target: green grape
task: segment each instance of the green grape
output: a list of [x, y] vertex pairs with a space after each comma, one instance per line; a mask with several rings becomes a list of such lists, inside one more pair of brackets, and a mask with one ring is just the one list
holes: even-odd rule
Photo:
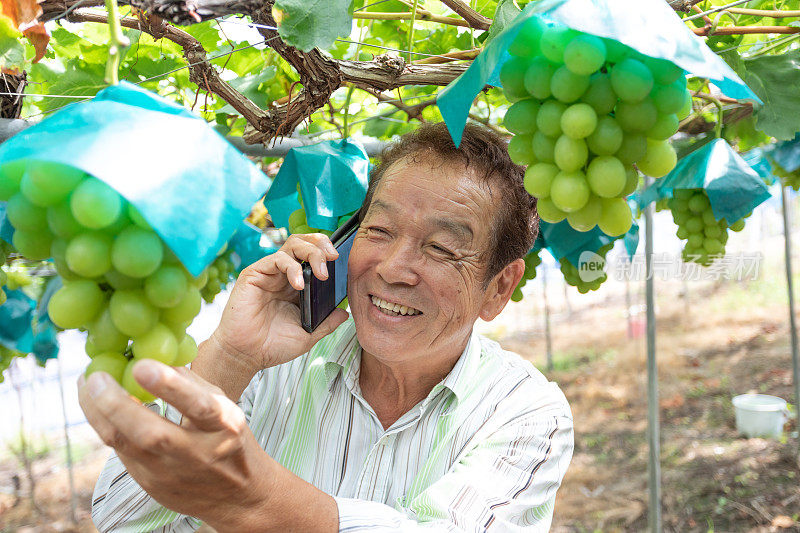
[[551, 88], [551, 80], [557, 66], [540, 56], [535, 56], [531, 61], [524, 78], [524, 85], [527, 92], [534, 97], [541, 100], [548, 98], [552, 95]]
[[192, 288], [188, 288], [180, 303], [175, 306], [168, 308], [162, 310], [161, 315], [164, 322], [173, 323], [180, 323], [191, 322], [199, 312], [201, 307], [201, 296], [199, 290]]
[[567, 45], [564, 50], [563, 56], [565, 65], [574, 73], [580, 75], [589, 75], [595, 72], [601, 68], [605, 62], [606, 58], [606, 48], [601, 38], [592, 35], [582, 34], [572, 39]]
[[579, 75], [573, 73], [565, 66], [560, 66], [553, 74], [551, 81], [551, 91], [553, 96], [559, 100], [566, 103], [571, 103], [579, 99], [587, 90], [591, 79], [587, 76]]
[[136, 358], [129, 361], [122, 376], [121, 384], [126, 391], [134, 397], [145, 403], [152, 402], [157, 398], [154, 395], [142, 387], [135, 379], [132, 373], [134, 364], [139, 361]]
[[569, 172], [565, 171], [560, 172], [552, 181], [550, 193], [550, 198], [554, 204], [558, 209], [567, 213], [579, 210], [586, 204], [590, 195], [590, 190], [583, 172], [577, 170]]
[[577, 103], [568, 107], [561, 116], [561, 129], [564, 134], [573, 139], [582, 139], [587, 137], [595, 131], [598, 121], [597, 115], [594, 110], [590, 105], [583, 103]]
[[546, 163], [552, 163], [554, 160], [554, 154], [555, 144], [557, 139], [546, 135], [542, 131], [537, 131], [533, 136], [532, 145], [533, 159], [539, 162]]
[[107, 283], [113, 288], [119, 290], [140, 288], [145, 281], [141, 278], [134, 278], [120, 273], [116, 270], [112, 268], [105, 273], [104, 278]]
[[70, 197], [70, 205], [74, 218], [83, 226], [92, 229], [101, 229], [114, 223], [121, 213], [122, 207], [122, 200], [118, 193], [105, 183], [93, 177], [89, 177], [77, 186]]
[[49, 231], [43, 230], [38, 231], [22, 230], [16, 230], [13, 235], [12, 242], [17, 251], [29, 260], [39, 261], [44, 260], [49, 258], [53, 237]]
[[538, 130], [549, 137], [558, 137], [561, 133], [561, 117], [567, 107], [562, 103], [555, 100], [546, 100], [540, 107], [536, 120]]
[[195, 358], [197, 354], [197, 345], [195, 341], [191, 336], [186, 334], [178, 344], [177, 353], [172, 365], [177, 367], [184, 366], [192, 362]]
[[129, 337], [120, 332], [113, 322], [109, 306], [104, 306], [96, 318], [87, 328], [89, 332], [89, 337], [92, 341], [94, 346], [101, 351], [109, 351], [124, 352], [128, 345]]
[[585, 141], [581, 139], [575, 139], [562, 135], [556, 142], [554, 150], [554, 160], [557, 166], [562, 170], [568, 172], [576, 171], [584, 166], [588, 159], [588, 149]]
[[676, 233], [677, 237], [682, 240], [684, 240], [688, 239], [689, 235], [688, 231], [686, 228], [681, 226], [682, 227], [679, 227]]
[[630, 165], [636, 162], [647, 154], [648, 145], [646, 137], [639, 133], [631, 132], [627, 132], [623, 135], [623, 139], [619, 150], [614, 154], [623, 164]]
[[109, 303], [109, 307], [112, 321], [115, 327], [122, 333], [132, 338], [142, 335], [152, 328], [158, 319], [158, 310], [150, 304], [142, 290], [131, 289], [113, 291]]
[[634, 167], [630, 166], [625, 168], [626, 174], [626, 182], [622, 192], [618, 195], [621, 197], [625, 197], [635, 192], [638, 187], [639, 181], [639, 175], [637, 170]]
[[738, 232], [744, 229], [745, 223], [744, 219], [740, 219], [732, 225], [731, 224], [730, 229], [733, 231]]
[[70, 329], [82, 327], [94, 320], [101, 308], [104, 298], [103, 293], [96, 282], [88, 280], [66, 281], [63, 286], [54, 293], [48, 304], [48, 314], [54, 324], [64, 329]]
[[624, 166], [616, 157], [610, 156], [598, 156], [592, 160], [587, 169], [586, 176], [589, 185], [592, 191], [597, 195], [604, 198], [613, 198], [619, 196], [624, 189], [627, 181], [627, 174]]
[[606, 59], [608, 62], [613, 64], [618, 63], [634, 53], [634, 52], [630, 47], [612, 39], [604, 38], [603, 41], [606, 48]]
[[128, 359], [121, 353], [110, 351], [106, 351], [94, 356], [85, 371], [84, 375], [87, 379], [92, 373], [100, 371], [105, 372], [112, 376], [118, 383], [122, 382], [125, 369], [128, 363]]
[[555, 177], [559, 172], [559, 168], [554, 165], [546, 163], [539, 163], [528, 168], [525, 173], [524, 181], [524, 185], [528, 193], [539, 198], [545, 198], [549, 196], [552, 182]]
[[595, 154], [600, 155], [611, 155], [618, 151], [622, 144], [623, 138], [623, 132], [616, 120], [612, 117], [608, 116], [603, 116], [598, 119], [596, 128], [586, 140], [588, 148]]
[[546, 222], [554, 224], [560, 222], [566, 218], [567, 214], [566, 212], [562, 211], [553, 203], [552, 199], [548, 197], [549, 198], [541, 198], [537, 200], [537, 211], [541, 219]]
[[201, 296], [206, 302], [211, 303], [219, 292], [221, 292], [227, 285], [230, 279], [235, 278], [235, 269], [229, 253], [225, 253], [217, 257], [210, 267], [208, 268], [209, 274], [208, 282], [201, 288]]
[[685, 85], [681, 85], [680, 81], [673, 84], [655, 87], [652, 94], [652, 100], [658, 111], [663, 114], [674, 114], [680, 111], [685, 102], [686, 92]]
[[520, 302], [523, 297], [523, 295], [520, 288], [516, 287], [512, 293], [511, 300], [515, 302]]
[[73, 167], [45, 161], [35, 161], [30, 163], [20, 183], [21, 192], [34, 204], [44, 207], [55, 205], [63, 201], [84, 178], [86, 174], [82, 171]]
[[581, 98], [581, 101], [590, 105], [595, 110], [598, 115], [606, 115], [612, 111], [616, 105], [618, 100], [617, 95], [614, 93], [609, 74], [605, 73], [596, 73], [590, 77], [590, 86]]
[[650, 92], [653, 86], [653, 77], [649, 69], [641, 62], [635, 59], [627, 58], [615, 65], [611, 70], [611, 82], [614, 92], [618, 95], [621, 100], [629, 102], [638, 102], [644, 99]]
[[[707, 226], [713, 226], [718, 228], [718, 222], [714, 214], [712, 209], [707, 209], [705, 205], [701, 210], [701, 214], [704, 222]], [[710, 201], [709, 204], [710, 207]], [[688, 208], [688, 202], [687, 205]]]
[[26, 168], [26, 164], [25, 160], [22, 159], [5, 163], [0, 166], [0, 201], [7, 201], [19, 192], [21, 180]]
[[525, 73], [529, 65], [529, 59], [520, 57], [513, 57], [505, 62], [501, 68], [499, 75], [502, 86], [507, 97], [511, 101], [517, 101], [528, 96], [524, 83]]
[[567, 220], [571, 227], [577, 231], [584, 232], [589, 231], [596, 226], [600, 218], [602, 210], [602, 203], [598, 197], [591, 194], [585, 205], [580, 209], [567, 214]]
[[646, 133], [646, 136], [651, 139], [658, 140], [664, 140], [668, 139], [678, 131], [679, 127], [679, 120], [675, 114], [659, 114], [655, 123]]
[[602, 210], [601, 215], [598, 221], [598, 226], [606, 235], [613, 236], [623, 235], [632, 227], [632, 214], [625, 198], [602, 198]]
[[71, 209], [68, 202], [64, 202], [59, 204], [48, 207], [46, 211], [46, 218], [48, 227], [55, 235], [64, 239], [70, 239], [86, 229], [78, 223], [72, 215]]
[[163, 260], [163, 248], [160, 238], [154, 232], [145, 230], [134, 225], [127, 228], [120, 233], [115, 240], [112, 247], [111, 257], [114, 268], [121, 273], [131, 277], [143, 278], [148, 276], [157, 270]]
[[539, 17], [529, 17], [522, 25], [516, 38], [513, 40], [508, 49], [509, 53], [516, 56], [525, 57], [532, 57], [538, 55], [540, 49], [539, 44], [544, 28], [544, 24]]
[[[532, 135], [515, 135], [509, 142], [507, 149], [510, 157], [517, 165], [530, 165], [534, 160], [532, 149]], [[292, 233], [304, 233], [297, 230], [302, 226], [308, 228], [307, 224], [304, 223], [295, 227], [295, 231], [289, 231]], [[303, 214], [304, 219], [305, 221], [305, 214]]]
[[707, 225], [704, 229], [704, 234], [706, 238], [716, 239], [720, 238], [723, 233], [723, 231], [719, 226], [715, 225]]
[[80, 279], [82, 278], [70, 270], [66, 262], [66, 251], [68, 243], [65, 239], [55, 238], [52, 242], [50, 250], [50, 256], [53, 260], [56, 271], [62, 279], [70, 281]]
[[684, 225], [690, 234], [698, 234], [702, 232], [704, 228], [704, 224], [701, 217], [694, 216], [687, 219]]
[[659, 141], [648, 139], [646, 154], [642, 158], [637, 161], [638, 168], [645, 174], [655, 178], [661, 177], [667, 174], [676, 166], [677, 160], [677, 155], [670, 143], [664, 140]]
[[20, 193], [10, 197], [6, 205], [6, 215], [9, 221], [15, 230], [40, 231], [46, 229], [47, 224], [46, 217], [46, 210], [33, 204]]
[[552, 62], [557, 63], [562, 63], [564, 58], [564, 52], [567, 45], [577, 33], [564, 26], [559, 25], [546, 27], [543, 32], [539, 43], [542, 55]]
[[704, 239], [704, 235], [701, 233], [697, 233], [693, 234], [690, 234], [687, 240], [687, 244], [688, 244], [690, 248], [694, 249], [699, 248], [703, 246]]
[[288, 220], [288, 228], [289, 232], [293, 234], [296, 233], [295, 229], [300, 226], [306, 224], [306, 214], [304, 209], [301, 208], [294, 211], [289, 215]]
[[78, 235], [69, 241], [65, 253], [65, 258], [67, 265], [71, 271], [86, 278], [92, 278], [104, 275], [111, 267], [111, 252], [112, 238], [103, 232], [87, 232]]
[[178, 342], [170, 329], [162, 323], [157, 323], [149, 329], [149, 330], [133, 339], [132, 346], [132, 351], [135, 358], [139, 359], [146, 358], [156, 360], [168, 365], [173, 363], [178, 353]]
[[155, 306], [161, 308], [173, 307], [181, 301], [188, 286], [187, 278], [182, 268], [174, 265], [163, 265], [147, 278], [144, 283], [144, 288], [145, 294], [150, 302]]
[[113, 237], [115, 237], [129, 226], [140, 228], [139, 226], [133, 224], [125, 212], [127, 210], [123, 210], [117, 218], [113, 223], [101, 229], [105, 233]]
[[152, 228], [144, 218], [139, 210], [132, 204], [128, 204], [127, 211], [128, 217], [132, 223], [138, 226], [143, 229], [148, 230], [152, 230]]
[[505, 115], [503, 121], [504, 126], [511, 132], [517, 134], [533, 134], [536, 130], [536, 118], [539, 108], [539, 103], [534, 99], [525, 99], [517, 102], [510, 106]]
[[676, 112], [676, 116], [681, 121], [687, 118], [692, 114], [693, 110], [692, 99], [691, 94], [687, 90], [684, 95], [684, 99], [682, 107]]
[[657, 110], [650, 100], [644, 100], [634, 103], [624, 101], [617, 104], [615, 111], [615, 118], [620, 126], [624, 131], [641, 132], [645, 132], [654, 126], [658, 117]]
[[710, 207], [710, 202], [707, 196], [703, 194], [697, 194], [690, 198], [687, 204], [688, 209], [692, 212], [697, 214], [701, 214], [705, 211]]
[[666, 85], [670, 84], [681, 78], [684, 73], [682, 69], [668, 60], [658, 58], [654, 58], [645, 56], [643, 59], [644, 64], [648, 66], [653, 76], [655, 82], [659, 84]]

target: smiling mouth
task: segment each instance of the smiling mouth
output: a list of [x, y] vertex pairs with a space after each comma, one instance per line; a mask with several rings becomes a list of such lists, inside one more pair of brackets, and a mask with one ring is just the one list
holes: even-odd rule
[[394, 303], [383, 300], [377, 296], [371, 295], [371, 301], [381, 312], [389, 316], [413, 316], [423, 314], [420, 310], [407, 306], [396, 303]]

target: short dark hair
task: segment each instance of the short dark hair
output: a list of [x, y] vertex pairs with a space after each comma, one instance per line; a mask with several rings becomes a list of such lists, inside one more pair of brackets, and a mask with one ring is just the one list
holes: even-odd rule
[[360, 213], [360, 221], [362, 221], [371, 202], [377, 186], [386, 170], [398, 161], [414, 155], [434, 155], [447, 162], [463, 162], [466, 168], [472, 168], [487, 186], [494, 186], [500, 193], [497, 212], [494, 217], [493, 240], [495, 246], [486, 252], [487, 266], [484, 282], [484, 287], [506, 266], [516, 259], [524, 257], [532, 247], [538, 234], [539, 222], [535, 198], [526, 191], [523, 183], [524, 169], [512, 161], [508, 153], [506, 141], [488, 128], [474, 123], [468, 123], [464, 130], [460, 146], [456, 148], [444, 122], [424, 124], [414, 131], [404, 135], [384, 150], [379, 163], [370, 172], [368, 188]]

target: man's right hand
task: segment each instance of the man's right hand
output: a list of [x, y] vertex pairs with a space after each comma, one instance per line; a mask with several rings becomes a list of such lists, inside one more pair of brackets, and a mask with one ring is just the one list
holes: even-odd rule
[[260, 370], [289, 361], [307, 352], [319, 340], [333, 331], [348, 318], [348, 312], [338, 308], [311, 334], [303, 329], [300, 318], [299, 297], [304, 284], [301, 263], [305, 261], [309, 262], [316, 277], [324, 281], [328, 276], [326, 261], [337, 259], [338, 253], [327, 236], [317, 233], [313, 234], [298, 234], [290, 236], [278, 252], [265, 257], [244, 269], [239, 276], [232, 291], [218, 327], [210, 339], [227, 355], [234, 357], [254, 374]]

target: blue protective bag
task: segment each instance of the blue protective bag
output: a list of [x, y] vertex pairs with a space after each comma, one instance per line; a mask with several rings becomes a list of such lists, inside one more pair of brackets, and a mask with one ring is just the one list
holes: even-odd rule
[[711, 51], [699, 37], [695, 35], [664, 0], [541, 0], [528, 3], [520, 14], [500, 33], [490, 41], [466, 71], [439, 93], [437, 103], [455, 144], [459, 145], [473, 100], [488, 82], [497, 80], [498, 71], [511, 56], [506, 51], [527, 19], [535, 16], [551, 22], [556, 22], [578, 31], [616, 40], [648, 56], [668, 60], [693, 75], [708, 78], [727, 96], [761, 103], [760, 99], [722, 59]]
[[182, 107], [132, 84], [123, 82], [100, 91], [91, 101], [71, 105], [17, 134], [0, 146], [0, 164], [22, 159], [56, 162], [80, 169], [107, 183], [138, 209], [147, 221], [195, 277], [215, 258], [217, 252], [228, 240], [256, 201], [266, 191], [268, 179], [255, 165], [203, 120]]
[[8, 220], [6, 214], [6, 202], [0, 202], [0, 238], [10, 244], [12, 241], [14, 231], [13, 227]]
[[297, 187], [299, 183], [308, 224], [314, 228], [332, 231], [338, 228], [338, 218], [359, 209], [366, 195], [369, 170], [369, 158], [364, 148], [358, 141], [350, 139], [328, 141], [306, 146], [290, 149], [264, 200], [264, 204], [277, 227], [288, 227], [289, 214], [301, 207], [297, 197]]
[[773, 170], [772, 164], [766, 156], [769, 150], [761, 147], [751, 149], [747, 152], [741, 154], [742, 159], [764, 180], [767, 185], [771, 185], [775, 181], [775, 177], [772, 172]]
[[672, 198], [674, 189], [691, 189], [702, 188], [706, 190], [715, 218], [719, 220], [724, 218], [730, 223], [737, 221], [749, 213], [757, 206], [769, 198], [770, 194], [764, 181], [728, 144], [724, 139], [716, 139], [679, 160], [675, 168], [666, 176], [657, 180], [654, 184], [643, 192], [640, 202], [641, 207], [662, 198]]
[[21, 290], [6, 290], [7, 300], [0, 308], [0, 343], [7, 347], [27, 354], [33, 350], [34, 337], [31, 326], [36, 302]]
[[611, 237], [602, 232], [598, 227], [586, 232], [580, 232], [572, 228], [567, 221], [564, 220], [554, 224], [540, 221], [540, 230], [547, 248], [556, 260], [560, 261], [564, 257], [574, 265], [578, 265], [581, 253], [588, 250], [595, 252], [605, 245], [622, 237]]
[[769, 152], [768, 155], [770, 158], [787, 172], [793, 172], [800, 169], [800, 132], [798, 132], [793, 140], [778, 142]]
[[262, 247], [260, 241], [263, 234], [260, 229], [246, 221], [243, 221], [238, 229], [230, 240], [229, 245], [234, 255], [234, 264], [238, 273], [251, 264], [268, 255], [276, 252], [279, 248], [269, 247]]

